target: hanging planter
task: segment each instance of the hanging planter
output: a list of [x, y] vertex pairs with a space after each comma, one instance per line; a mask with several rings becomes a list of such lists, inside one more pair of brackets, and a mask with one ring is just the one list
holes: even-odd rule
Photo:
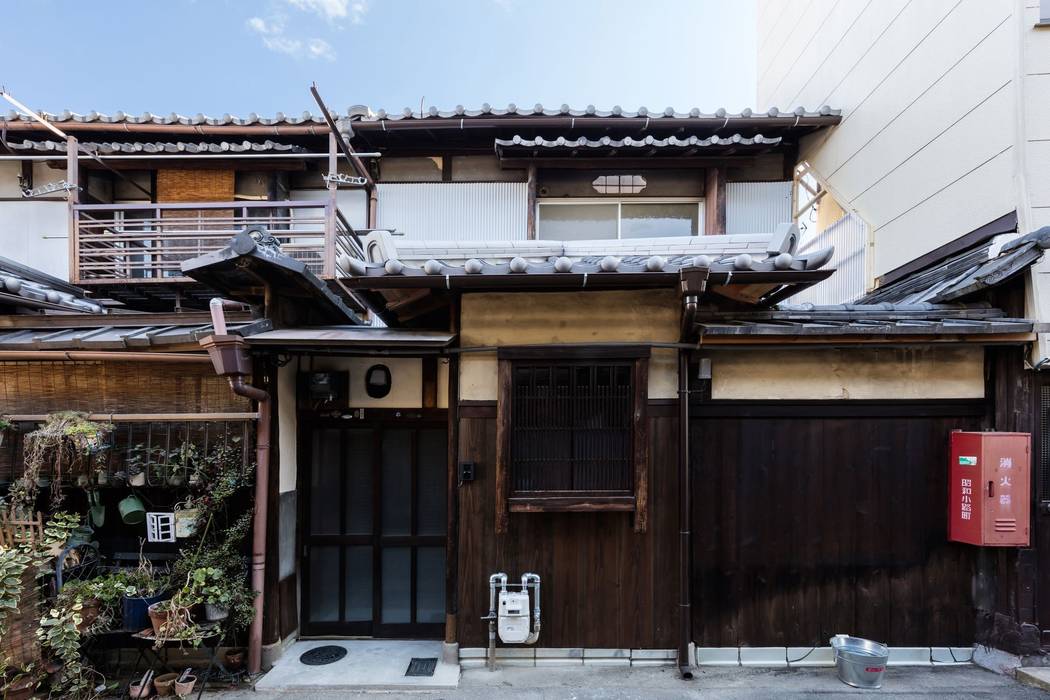
[[146, 515], [146, 510], [140, 498], [133, 494], [126, 497], [118, 503], [118, 510], [124, 523], [128, 525], [140, 525], [145, 521]]
[[174, 511], [175, 517], [175, 534], [176, 538], [184, 539], [191, 537], [196, 533], [199, 517], [199, 509], [191, 506], [191, 501], [187, 501], [177, 504]]

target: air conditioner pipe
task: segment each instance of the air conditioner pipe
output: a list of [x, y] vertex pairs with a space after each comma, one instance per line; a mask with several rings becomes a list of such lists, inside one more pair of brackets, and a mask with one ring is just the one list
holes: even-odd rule
[[530, 580], [534, 588], [535, 600], [532, 629], [524, 644], [534, 644], [538, 639], [541, 627], [540, 602], [540, 576], [534, 573], [524, 573], [521, 578], [521, 583], [522, 591], [527, 592]]
[[499, 583], [501, 591], [506, 591], [507, 583], [508, 579], [507, 574], [500, 572], [491, 575], [489, 579], [490, 595], [490, 603], [488, 615], [480, 619], [488, 621], [489, 626], [488, 631], [489, 639], [487, 659], [487, 666], [490, 671], [495, 671], [496, 628], [496, 624], [498, 616], [497, 611], [497, 583]]
[[258, 674], [261, 670], [262, 629], [265, 588], [265, 575], [269, 449], [270, 445], [271, 402], [269, 393], [248, 383], [246, 378], [252, 374], [252, 363], [246, 349], [247, 345], [242, 337], [218, 332], [227, 329], [222, 299], [213, 299], [209, 305], [215, 333], [199, 340], [201, 346], [207, 350], [217, 374], [226, 377], [233, 392], [257, 402], [258, 412], [256, 439], [256, 480], [255, 484], [251, 568], [251, 588], [256, 594], [253, 604], [254, 614], [249, 628], [248, 669], [250, 674]]

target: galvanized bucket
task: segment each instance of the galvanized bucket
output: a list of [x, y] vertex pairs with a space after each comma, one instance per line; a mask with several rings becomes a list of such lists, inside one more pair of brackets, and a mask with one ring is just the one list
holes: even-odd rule
[[886, 645], [862, 638], [839, 634], [829, 640], [834, 651], [835, 663], [839, 679], [849, 686], [865, 689], [880, 689], [888, 658], [888, 649]]

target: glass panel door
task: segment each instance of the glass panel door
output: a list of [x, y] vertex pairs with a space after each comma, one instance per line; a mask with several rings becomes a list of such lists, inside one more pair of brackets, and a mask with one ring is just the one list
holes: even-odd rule
[[447, 434], [444, 424], [376, 425], [357, 424], [352, 429], [344, 426], [318, 426], [311, 431], [303, 508], [303, 633], [309, 635], [355, 635], [383, 637], [441, 637], [444, 631], [447, 464]]

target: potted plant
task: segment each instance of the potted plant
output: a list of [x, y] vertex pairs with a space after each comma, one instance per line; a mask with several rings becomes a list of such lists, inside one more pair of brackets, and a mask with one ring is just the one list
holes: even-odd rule
[[79, 611], [80, 621], [76, 623], [77, 630], [82, 633], [90, 629], [99, 618], [102, 608], [102, 601], [97, 592], [98, 585], [94, 579], [67, 581], [62, 587], [58, 594], [56, 601], [56, 607], [66, 608]]
[[14, 427], [13, 423], [4, 415], [0, 415], [0, 446], [4, 445], [3, 444], [6, 432], [13, 429]]
[[226, 574], [219, 567], [203, 566], [193, 570], [190, 575], [193, 596], [196, 601], [204, 604], [205, 612], [205, 620], [210, 621], [220, 621], [226, 619], [229, 615], [229, 610], [234, 600], [234, 592], [231, 588]]
[[11, 676], [3, 686], [4, 700], [27, 700], [32, 697], [42, 678], [40, 671], [35, 664], [31, 663], [22, 667]]
[[134, 571], [127, 574], [127, 585], [128, 589], [122, 598], [122, 609], [123, 627], [125, 631], [138, 632], [149, 626], [150, 619], [148, 615], [149, 607], [165, 598], [166, 582], [157, 576], [151, 562], [140, 553], [139, 567]]

